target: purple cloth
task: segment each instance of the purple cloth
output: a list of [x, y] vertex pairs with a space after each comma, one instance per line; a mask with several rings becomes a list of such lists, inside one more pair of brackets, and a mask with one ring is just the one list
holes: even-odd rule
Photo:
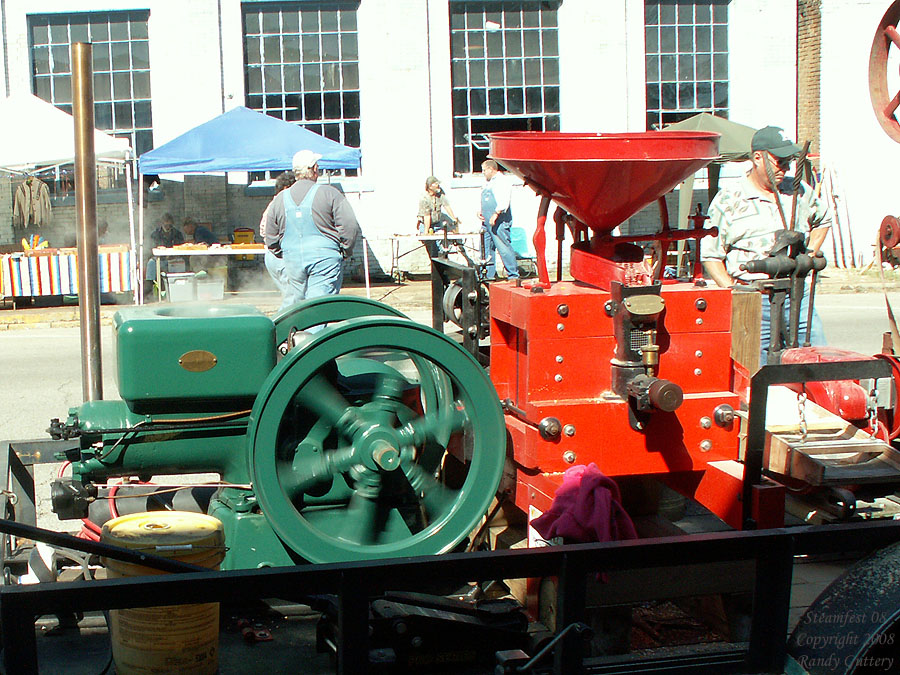
[[637, 534], [630, 518], [620, 503], [620, 492], [616, 483], [601, 472], [595, 464], [570, 467], [564, 474], [563, 483], [554, 497], [550, 510], [531, 522], [536, 531], [545, 539], [561, 537], [568, 543], [602, 542], [637, 538]]

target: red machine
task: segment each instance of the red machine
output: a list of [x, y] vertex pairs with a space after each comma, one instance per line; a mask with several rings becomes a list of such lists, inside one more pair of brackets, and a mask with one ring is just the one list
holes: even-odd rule
[[[698, 501], [734, 527], [740, 527], [740, 499], [743, 465], [739, 463], [738, 406], [731, 355], [731, 291], [703, 283], [697, 267], [690, 281], [667, 281], [646, 263], [643, 249], [635, 241], [662, 243], [662, 261], [669, 242], [715, 234], [714, 229], [668, 230], [663, 196], [685, 178], [718, 156], [718, 133], [661, 131], [623, 134], [585, 134], [510, 132], [491, 134], [491, 156], [521, 178], [542, 196], [535, 242], [540, 281], [531, 285], [496, 284], [491, 287], [491, 377], [504, 405], [517, 471], [516, 504], [527, 513], [547, 511], [567, 467], [594, 462], [608, 477], [652, 476]], [[558, 212], [555, 221], [568, 223], [574, 236], [571, 258], [572, 281], [550, 284], [544, 254], [543, 228], [551, 199], [569, 213]], [[757, 487], [753, 500], [754, 520], [762, 527], [777, 527], [783, 523], [784, 488], [773, 483]], [[633, 214], [659, 199], [663, 224], [661, 234], [626, 238], [612, 235], [613, 230]]]

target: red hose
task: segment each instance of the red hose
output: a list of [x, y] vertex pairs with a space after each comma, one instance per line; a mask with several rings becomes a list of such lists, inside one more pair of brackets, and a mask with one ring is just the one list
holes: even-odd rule
[[117, 493], [119, 485], [118, 484], [110, 486], [108, 496], [108, 502], [110, 514], [111, 519], [117, 518], [119, 514], [115, 504], [115, 494]]
[[[873, 356], [887, 361], [891, 364], [892, 372], [892, 378], [898, 391], [900, 391], [900, 362], [897, 357], [891, 354], [876, 354]], [[900, 436], [900, 411], [895, 410], [893, 415], [892, 426], [889, 432], [889, 439], [893, 440]]]

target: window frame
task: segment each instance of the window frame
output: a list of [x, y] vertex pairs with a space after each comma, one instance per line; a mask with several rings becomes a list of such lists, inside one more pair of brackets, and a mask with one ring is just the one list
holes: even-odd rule
[[[31, 71], [31, 85], [33, 94], [72, 115], [71, 48], [76, 41], [91, 43], [95, 127], [116, 137], [128, 139], [135, 157], [153, 148], [152, 97], [150, 81], [149, 10], [99, 10], [86, 12], [58, 13], [35, 13], [27, 15], [28, 49]], [[43, 170], [38, 173], [47, 184], [54, 200], [64, 200], [74, 195], [74, 165], [70, 163]], [[98, 189], [102, 191], [125, 189], [126, 171], [120, 164], [101, 163], [98, 167]]]
[[[298, 125], [350, 147], [361, 147], [361, 91], [359, 73], [358, 0], [303, 0], [292, 2], [242, 2], [241, 10], [243, 66], [245, 85], [245, 105], [249, 108]], [[266, 180], [269, 172], [252, 172], [251, 181]], [[344, 170], [343, 175], [354, 176], [357, 170]]]
[[657, 129], [705, 111], [725, 119], [729, 117], [728, 32], [728, 8], [731, 0], [644, 0], [644, 17], [646, 105], [646, 129]]
[[453, 166], [455, 175], [480, 172], [480, 165], [488, 152], [487, 133], [506, 130], [558, 131], [560, 127], [560, 91], [558, 10], [560, 2], [556, 0], [522, 0], [518, 2], [490, 0], [451, 0], [448, 4], [450, 27], [451, 105], [452, 117]]

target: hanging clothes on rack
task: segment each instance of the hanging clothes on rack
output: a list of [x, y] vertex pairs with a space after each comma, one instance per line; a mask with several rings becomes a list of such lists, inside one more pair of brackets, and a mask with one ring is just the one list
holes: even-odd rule
[[51, 218], [51, 207], [49, 189], [46, 184], [33, 176], [29, 176], [17, 187], [14, 198], [13, 215], [13, 225], [24, 228], [30, 225], [40, 226], [49, 225]]

